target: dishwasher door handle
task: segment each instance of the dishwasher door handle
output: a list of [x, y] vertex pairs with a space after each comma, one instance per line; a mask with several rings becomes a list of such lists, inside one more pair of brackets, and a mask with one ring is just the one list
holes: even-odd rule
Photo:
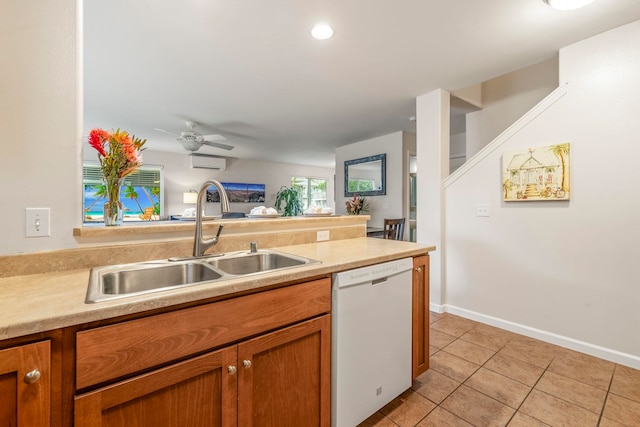
[[372, 286], [374, 286], [386, 283], [388, 281], [388, 277], [385, 277], [377, 279], [371, 281]]

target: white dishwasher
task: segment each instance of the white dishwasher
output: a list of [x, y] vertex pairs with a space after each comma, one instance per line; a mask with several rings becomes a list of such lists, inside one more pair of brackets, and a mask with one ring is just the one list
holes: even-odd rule
[[411, 386], [412, 308], [412, 274], [413, 262], [411, 258], [398, 260], [333, 274], [332, 308], [332, 427], [354, 427], [377, 411]]

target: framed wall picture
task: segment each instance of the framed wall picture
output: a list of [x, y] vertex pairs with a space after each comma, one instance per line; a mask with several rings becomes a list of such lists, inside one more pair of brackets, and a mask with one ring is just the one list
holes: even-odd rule
[[557, 201], [570, 199], [570, 143], [562, 143], [561, 144], [504, 152], [502, 159], [502, 181], [503, 201]]
[[[233, 183], [221, 182], [222, 185], [226, 192], [231, 203], [264, 203], [265, 200], [266, 190], [265, 184], [239, 183]], [[207, 189], [207, 196], [206, 201], [210, 203], [220, 202], [220, 196], [215, 186], [212, 186]]]

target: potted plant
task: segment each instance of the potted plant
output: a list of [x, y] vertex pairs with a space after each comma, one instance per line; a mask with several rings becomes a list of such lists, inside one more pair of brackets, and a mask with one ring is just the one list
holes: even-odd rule
[[[302, 204], [300, 200], [300, 194], [297, 189], [293, 187], [289, 188], [283, 185], [276, 195], [275, 206], [278, 211], [282, 211], [284, 216], [296, 216], [302, 214], [303, 212]], [[285, 204], [284, 208], [281, 208], [282, 203], [286, 203]]]
[[363, 196], [354, 195], [353, 199], [345, 202], [346, 206], [346, 210], [348, 214], [353, 215], [358, 215], [361, 213], [365, 213], [369, 211], [369, 205], [366, 201], [366, 198]]

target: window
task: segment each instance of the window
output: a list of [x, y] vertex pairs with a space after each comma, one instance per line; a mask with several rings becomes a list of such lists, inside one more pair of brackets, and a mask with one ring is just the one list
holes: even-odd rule
[[377, 189], [374, 186], [374, 180], [366, 179], [348, 179], [348, 191], [358, 193], [358, 192], [373, 191]]
[[[153, 207], [155, 217], [159, 219], [164, 215], [163, 176], [163, 166], [153, 166], [145, 165], [126, 177], [121, 192], [121, 201], [124, 207], [123, 221], [139, 221], [142, 214], [146, 208]], [[84, 163], [83, 168], [83, 224], [102, 222], [103, 218], [105, 198], [105, 189], [99, 164]]]
[[292, 187], [298, 190], [301, 195], [301, 199], [303, 207], [305, 210], [311, 205], [318, 207], [327, 207], [327, 187], [328, 179], [320, 178], [292, 177]]

